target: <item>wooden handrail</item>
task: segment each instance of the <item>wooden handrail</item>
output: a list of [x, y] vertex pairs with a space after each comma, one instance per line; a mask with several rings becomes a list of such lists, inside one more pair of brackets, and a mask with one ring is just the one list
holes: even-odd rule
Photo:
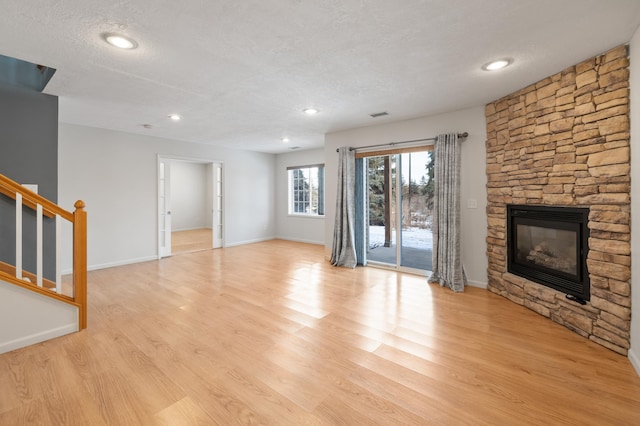
[[73, 214], [67, 210], [63, 209], [54, 203], [3, 175], [0, 173], [0, 193], [1, 193], [15, 200], [16, 197], [16, 193], [21, 193], [23, 197], [23, 204], [35, 211], [36, 209], [36, 205], [39, 204], [43, 206], [43, 214], [48, 217], [54, 217], [56, 214], [73, 223]]
[[[73, 297], [58, 293], [25, 280], [16, 278], [16, 267], [0, 261], [0, 279], [46, 296], [78, 307], [78, 326], [79, 330], [87, 328], [87, 215], [85, 209], [85, 203], [80, 199], [74, 205], [76, 210], [72, 213], [30, 190], [0, 173], [0, 193], [16, 201], [17, 193], [22, 195], [22, 204], [36, 211], [39, 205], [42, 206], [43, 215], [51, 218], [57, 215], [73, 224]], [[36, 275], [27, 271], [20, 272], [33, 281]], [[43, 283], [48, 287], [53, 286], [55, 289], [55, 283], [48, 280], [43, 279]]]

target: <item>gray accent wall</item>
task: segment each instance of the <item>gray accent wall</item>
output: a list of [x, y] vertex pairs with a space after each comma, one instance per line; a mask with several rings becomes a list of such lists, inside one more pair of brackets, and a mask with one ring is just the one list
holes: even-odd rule
[[[57, 203], [58, 193], [58, 97], [8, 85], [0, 84], [0, 173], [22, 184], [37, 184], [39, 194]], [[0, 260], [14, 265], [15, 260], [15, 201], [0, 194]], [[36, 273], [36, 237], [35, 212], [27, 208], [23, 208], [23, 269]], [[46, 278], [54, 279], [55, 271], [55, 220], [44, 218], [44, 274]]]

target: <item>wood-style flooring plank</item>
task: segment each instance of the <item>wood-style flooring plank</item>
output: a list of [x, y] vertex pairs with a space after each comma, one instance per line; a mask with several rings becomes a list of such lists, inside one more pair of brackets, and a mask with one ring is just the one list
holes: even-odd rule
[[321, 421], [314, 415], [283, 395], [277, 392], [271, 387], [265, 384], [252, 374], [243, 371], [239, 369], [230, 370], [226, 375], [225, 382], [228, 390], [239, 397], [244, 403], [250, 406], [255, 410], [270, 424], [321, 425]]
[[171, 426], [206, 426], [214, 424], [219, 425], [221, 424], [210, 417], [207, 413], [188, 397], [186, 397], [164, 409], [155, 415], [155, 419], [158, 425]]
[[376, 425], [399, 424], [440, 425], [640, 425], [640, 380], [628, 360], [521, 306], [479, 288], [468, 288], [462, 294], [428, 283], [424, 277], [375, 268], [334, 268], [325, 260], [322, 246], [276, 240], [242, 246], [197, 252], [88, 273], [89, 329], [0, 356], [0, 425], [72, 425], [235, 424], [310, 425]]
[[56, 424], [50, 416], [45, 403], [40, 399], [27, 402], [11, 410], [0, 413], [0, 425], [51, 425]]
[[213, 237], [212, 230], [208, 228], [204, 228], [200, 229], [197, 229], [181, 231], [175, 231], [171, 233], [171, 244], [172, 254], [176, 255], [211, 249], [212, 247], [212, 239]]

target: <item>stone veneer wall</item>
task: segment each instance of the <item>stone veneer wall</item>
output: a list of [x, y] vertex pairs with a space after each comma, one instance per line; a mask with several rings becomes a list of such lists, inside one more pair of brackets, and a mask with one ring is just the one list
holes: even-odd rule
[[[629, 63], [626, 46], [619, 46], [597, 57], [590, 59], [496, 101], [486, 105], [487, 136], [486, 150], [488, 233], [487, 242], [488, 268], [488, 289], [553, 320], [587, 338], [619, 353], [626, 354], [629, 347], [630, 315], [630, 175], [629, 80]], [[589, 207], [590, 249], [587, 262], [591, 283], [591, 300], [584, 306], [566, 299], [564, 294], [507, 272], [506, 241], [506, 204], [544, 205]]]

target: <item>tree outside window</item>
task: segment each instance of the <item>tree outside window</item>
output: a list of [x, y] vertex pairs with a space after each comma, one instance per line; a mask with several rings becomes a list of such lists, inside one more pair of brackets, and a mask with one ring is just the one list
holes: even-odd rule
[[299, 215], [324, 216], [324, 165], [314, 165], [316, 166], [292, 167], [288, 168], [289, 190], [289, 214]]

